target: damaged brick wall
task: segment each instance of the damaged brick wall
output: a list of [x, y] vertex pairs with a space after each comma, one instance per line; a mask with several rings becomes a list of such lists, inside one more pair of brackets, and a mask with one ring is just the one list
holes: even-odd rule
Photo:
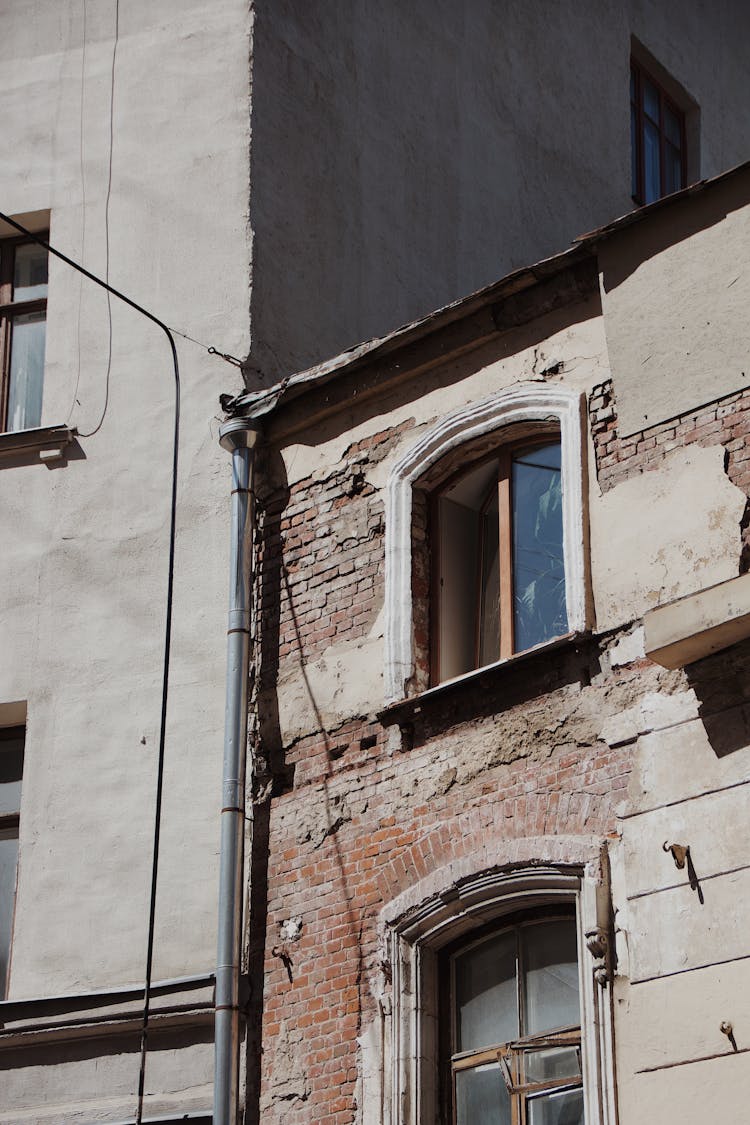
[[[633, 475], [658, 469], [664, 458], [671, 450], [695, 443], [704, 446], [722, 445], [725, 451], [725, 470], [730, 481], [750, 498], [750, 388], [737, 391], [624, 438], [619, 435], [616, 403], [612, 381], [608, 380], [593, 388], [589, 400], [589, 415], [596, 460], [597, 477], [602, 490], [606, 492]], [[746, 573], [750, 567], [750, 499], [741, 522], [742, 545], [739, 573]]]
[[[565, 861], [564, 838], [575, 835], [601, 839], [617, 833], [616, 809], [626, 796], [632, 747], [626, 743], [610, 746], [599, 735], [604, 723], [637, 702], [646, 691], [673, 691], [680, 678], [649, 667], [609, 670], [603, 653], [591, 683], [575, 682], [476, 720], [418, 730], [411, 748], [394, 750], [382, 734], [363, 751], [363, 725], [336, 732], [337, 755], [318, 753], [291, 790], [275, 799], [272, 811], [265, 977], [262, 1121], [343, 1124], [358, 1121], [361, 1063], [358, 1040], [364, 1028], [378, 1018], [377, 1004], [385, 967], [379, 915], [385, 905], [423, 878], [453, 862], [499, 848], [545, 836], [563, 847], [557, 859]], [[290, 919], [300, 920], [299, 938], [284, 943], [283, 930]], [[328, 732], [316, 732], [306, 749], [333, 744]]]
[[[267, 900], [260, 1068], [256, 1121], [313, 1125], [347, 1125], [362, 1118], [362, 1062], [359, 1039], [378, 1018], [379, 998], [387, 975], [380, 918], [384, 906], [421, 879], [455, 861], [503, 850], [510, 856], [517, 841], [547, 837], [556, 857], [563, 860], [566, 837], [601, 839], [617, 833], [617, 809], [626, 796], [631, 770], [631, 744], [609, 744], [601, 734], [607, 720], [636, 705], [645, 693], [676, 691], [681, 678], [641, 661], [613, 668], [608, 655], [613, 637], [484, 674], [442, 704], [389, 729], [372, 713], [343, 716], [284, 741], [274, 707], [277, 678], [365, 635], [383, 602], [383, 498], [368, 480], [368, 466], [394, 448], [397, 434], [386, 430], [349, 447], [339, 463], [288, 488], [259, 473], [259, 572], [262, 690], [259, 696], [262, 753], [272, 765], [275, 785], [256, 796], [269, 814], [268, 839], [263, 841]], [[424, 514], [418, 500], [414, 518], [420, 531]], [[427, 582], [420, 603], [428, 611]]]

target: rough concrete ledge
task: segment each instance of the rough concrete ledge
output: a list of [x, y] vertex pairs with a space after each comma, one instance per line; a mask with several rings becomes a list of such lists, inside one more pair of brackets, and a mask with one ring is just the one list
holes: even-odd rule
[[644, 615], [645, 651], [649, 659], [669, 669], [679, 668], [726, 648], [750, 636], [750, 573], [719, 584], [650, 611]]

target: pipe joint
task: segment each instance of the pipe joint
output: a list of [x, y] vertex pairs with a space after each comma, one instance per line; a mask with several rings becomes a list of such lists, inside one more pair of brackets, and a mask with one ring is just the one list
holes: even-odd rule
[[230, 609], [228, 615], [228, 632], [246, 631], [249, 634], [251, 626], [251, 615], [249, 609]]
[[223, 785], [223, 808], [242, 812], [244, 808], [244, 798], [243, 787], [238, 780], [230, 779], [225, 779]]

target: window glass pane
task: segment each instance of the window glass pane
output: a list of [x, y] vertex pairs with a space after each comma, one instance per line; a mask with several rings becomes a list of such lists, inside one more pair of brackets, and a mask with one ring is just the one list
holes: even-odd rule
[[573, 919], [524, 926], [523, 935], [525, 971], [525, 1035], [536, 1034], [562, 1027], [580, 1025], [576, 931]]
[[516, 651], [522, 651], [534, 645], [567, 632], [563, 545], [562, 497], [559, 442], [527, 451], [514, 457], [512, 469], [514, 618], [514, 646]]
[[41, 423], [43, 376], [45, 345], [45, 313], [41, 311], [16, 317], [12, 324], [10, 373], [7, 430], [14, 431], [38, 427]]
[[493, 491], [493, 497], [482, 516], [481, 529], [481, 574], [479, 636], [479, 666], [498, 660], [500, 655], [499, 580], [499, 523], [497, 487]]
[[681, 123], [680, 118], [665, 102], [664, 107], [664, 131], [667, 138], [678, 150], [681, 146]]
[[643, 105], [645, 113], [658, 125], [659, 121], [659, 93], [657, 88], [644, 77], [642, 82], [643, 94]]
[[9, 838], [0, 838], [0, 997], [4, 997], [7, 975], [15, 892], [18, 846], [18, 840], [16, 836]]
[[510, 1125], [511, 1119], [509, 1095], [498, 1064], [489, 1064], [469, 1070], [456, 1072], [456, 1125]]
[[660, 168], [660, 144], [658, 127], [648, 120], [644, 119], [643, 149], [644, 169], [644, 203], [650, 203], [661, 197]]
[[574, 1078], [580, 1077], [580, 1051], [575, 1047], [568, 1046], [557, 1048], [550, 1048], [524, 1052], [525, 1060], [525, 1080], [531, 1082], [546, 1082], [557, 1079]]
[[47, 257], [47, 251], [34, 244], [23, 244], [16, 247], [14, 262], [14, 301], [22, 301], [46, 297], [48, 276]]
[[530, 1100], [528, 1104], [528, 1119], [529, 1125], [584, 1125], [583, 1094], [581, 1088], [570, 1091], [552, 1093]]
[[455, 962], [456, 1003], [457, 1007], [457, 1051], [466, 1051], [504, 1043], [518, 1036], [515, 933], [510, 931], [486, 941], [458, 956]]
[[665, 194], [680, 190], [683, 186], [682, 179], [682, 164], [680, 152], [674, 148], [671, 144], [665, 143]]
[[24, 737], [22, 733], [19, 737], [6, 738], [0, 742], [0, 816], [20, 812], [21, 784], [23, 765]]

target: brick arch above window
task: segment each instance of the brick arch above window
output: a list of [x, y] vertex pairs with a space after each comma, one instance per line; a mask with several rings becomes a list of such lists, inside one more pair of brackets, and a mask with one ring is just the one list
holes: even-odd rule
[[472, 444], [486, 435], [497, 433], [499, 442], [506, 427], [533, 424], [558, 426], [560, 434], [563, 499], [563, 545], [565, 564], [565, 588], [570, 632], [582, 632], [588, 626], [584, 504], [584, 447], [582, 437], [583, 395], [558, 386], [519, 384], [451, 413], [427, 431], [400, 457], [391, 470], [386, 495], [385, 596], [385, 702], [392, 702], [412, 693], [415, 667], [413, 637], [412, 588], [413, 490], [438, 462], [460, 446]]

